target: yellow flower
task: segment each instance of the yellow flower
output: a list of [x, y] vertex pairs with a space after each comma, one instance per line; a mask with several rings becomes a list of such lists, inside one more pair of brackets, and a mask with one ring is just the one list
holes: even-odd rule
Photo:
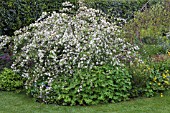
[[159, 87], [161, 84], [162, 83], [158, 83]]
[[169, 49], [168, 54], [170, 57], [170, 51]]
[[157, 78], [155, 76], [153, 80], [155, 82]]
[[167, 76], [166, 77], [165, 73], [162, 74], [163, 78], [166, 78]]
[[161, 93], [160, 96], [163, 97], [163, 93]]
[[167, 84], [169, 84], [169, 81], [163, 81]]

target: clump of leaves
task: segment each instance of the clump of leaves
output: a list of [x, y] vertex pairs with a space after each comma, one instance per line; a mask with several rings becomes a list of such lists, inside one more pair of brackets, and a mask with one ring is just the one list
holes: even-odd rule
[[51, 90], [47, 83], [44, 82], [39, 84], [43, 84], [43, 88], [41, 88], [46, 90], [38, 91], [40, 89], [33, 88], [33, 87], [28, 90], [35, 95], [39, 95], [39, 98], [36, 99], [41, 102], [43, 101], [47, 103], [55, 103], [61, 105], [89, 105], [101, 103], [116, 102], [125, 101], [123, 100], [128, 100], [130, 95], [129, 92], [132, 86], [131, 85], [131, 76], [128, 72], [127, 69], [121, 67], [117, 67], [106, 65], [104, 66], [97, 66], [91, 69], [92, 70], [82, 69], [83, 70], [77, 69], [74, 74], [75, 75], [65, 76], [65, 75], [58, 77], [54, 80], [53, 80]]
[[16, 74], [15, 75], [15, 71], [14, 73], [11, 69], [5, 68], [4, 69], [0, 74], [0, 90], [11, 91], [21, 90], [22, 89], [24, 84], [24, 80], [20, 75]]

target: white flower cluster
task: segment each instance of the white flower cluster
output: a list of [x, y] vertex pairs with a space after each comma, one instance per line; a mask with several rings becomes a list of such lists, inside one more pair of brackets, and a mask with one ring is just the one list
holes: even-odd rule
[[5, 46], [11, 42], [12, 38], [8, 36], [4, 35], [2, 36], [0, 36], [0, 50], [2, 50]]
[[170, 29], [168, 33], [166, 33], [166, 37], [170, 39]]
[[122, 18], [120, 17], [116, 18], [113, 19], [115, 24], [121, 26], [122, 26], [127, 23], [127, 19]]
[[[70, 15], [63, 13], [58, 13], [54, 12], [49, 16], [43, 20], [39, 22], [38, 21], [15, 32], [14, 41], [14, 55], [17, 56], [15, 60], [12, 65], [13, 70], [22, 74], [22, 76], [28, 79], [26, 83], [26, 88], [34, 84], [34, 87], [39, 87], [39, 91], [41, 92], [45, 91], [48, 95], [48, 91], [52, 90], [51, 85], [53, 81], [57, 77], [61, 75], [69, 76], [74, 74], [74, 69], [80, 69], [85, 68], [90, 69], [96, 66], [108, 64], [115, 65], [125, 65], [120, 61], [133, 60], [130, 58], [136, 58], [136, 50], [139, 47], [134, 47], [131, 44], [127, 43], [122, 39], [117, 37], [118, 35], [115, 33], [119, 32], [119, 27], [107, 21], [106, 15], [97, 10], [85, 7], [80, 7], [75, 15]], [[38, 86], [37, 83], [40, 79], [43, 81], [42, 85]], [[48, 14], [43, 12], [42, 18]]]
[[67, 2], [63, 2], [62, 4], [63, 8], [59, 11], [64, 13], [65, 11], [65, 13], [70, 12], [71, 12], [72, 9], [76, 7], [75, 6], [69, 2], [65, 1]]

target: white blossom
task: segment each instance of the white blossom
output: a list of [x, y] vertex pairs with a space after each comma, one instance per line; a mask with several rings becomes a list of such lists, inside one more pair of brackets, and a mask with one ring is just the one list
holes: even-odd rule
[[[49, 15], [45, 20], [40, 20], [50, 13], [44, 12], [40, 18], [36, 22], [29, 25], [19, 30], [15, 31], [15, 36], [12, 37], [14, 45], [13, 52], [16, 58], [11, 67], [15, 71], [19, 73], [24, 77], [27, 78], [26, 87], [27, 88], [31, 86], [31, 84], [36, 83], [39, 79], [43, 79], [44, 83], [39, 86], [37, 86], [41, 92], [39, 96], [42, 98], [43, 96], [43, 92], [47, 92], [44, 94], [48, 94], [52, 89], [51, 85], [56, 78], [61, 75], [69, 76], [70, 74], [74, 76], [74, 71], [78, 68], [80, 69], [85, 68], [92, 69], [94, 66], [110, 64], [114, 66], [118, 65], [123, 66], [125, 61], [137, 57], [136, 54], [137, 46], [134, 46], [128, 43], [123, 39], [118, 37], [117, 33], [120, 28], [113, 23], [108, 22], [105, 14], [98, 10], [93, 9], [82, 6], [78, 10], [75, 15], [71, 15], [64, 13], [58, 13], [54, 12]], [[0, 49], [6, 45], [7, 43], [11, 41], [11, 37], [4, 36], [0, 36]], [[79, 92], [83, 89], [81, 85], [78, 91]], [[35, 80], [29, 80], [33, 75]], [[68, 3], [63, 3], [63, 5], [71, 5]]]

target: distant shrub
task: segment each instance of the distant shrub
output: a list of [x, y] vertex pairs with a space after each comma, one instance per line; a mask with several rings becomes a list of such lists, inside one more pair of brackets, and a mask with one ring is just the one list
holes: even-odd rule
[[162, 42], [166, 41], [163, 39], [169, 40], [166, 38], [166, 34], [169, 30], [170, 24], [166, 24], [169, 23], [170, 23], [170, 6], [168, 6], [169, 2], [167, 0], [166, 2], [162, 2], [155, 5], [150, 8], [145, 10], [142, 12], [136, 12], [135, 17], [135, 18], [128, 22], [125, 27], [126, 33], [125, 37], [128, 38], [132, 41], [130, 42], [135, 42], [136, 39], [143, 43], [150, 44], [157, 44], [161, 41]]
[[166, 53], [163, 49], [163, 47], [159, 45], [152, 45], [146, 44], [142, 46], [139, 51], [140, 51], [141, 56], [145, 59], [150, 58], [152, 58], [154, 56], [161, 55], [159, 54]]
[[14, 91], [22, 89], [24, 84], [24, 80], [21, 76], [16, 74], [10, 69], [4, 68], [4, 69], [0, 74], [0, 90], [10, 91]]

